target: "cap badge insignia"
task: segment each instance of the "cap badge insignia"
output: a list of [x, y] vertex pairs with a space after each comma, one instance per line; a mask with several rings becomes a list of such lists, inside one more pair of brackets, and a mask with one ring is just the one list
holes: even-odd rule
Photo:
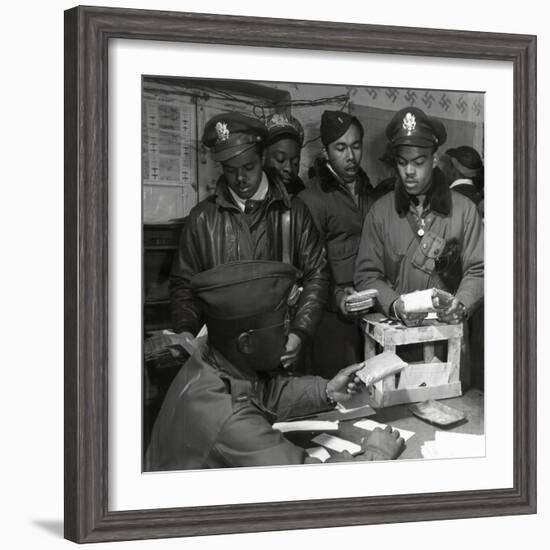
[[290, 125], [288, 118], [284, 115], [279, 113], [275, 113], [268, 122], [267, 126], [269, 130], [270, 129], [276, 127], [282, 127]]
[[416, 128], [416, 119], [415, 117], [412, 113], [408, 112], [405, 116], [403, 120], [403, 127], [407, 132], [407, 134], [409, 137]]
[[338, 115], [337, 120], [341, 123], [339, 124], [343, 124], [344, 122], [342, 118], [343, 117], [339, 117]]
[[217, 122], [216, 127], [215, 126], [218, 142], [224, 142], [228, 140], [230, 135], [230, 133], [227, 127], [227, 123], [221, 122]]

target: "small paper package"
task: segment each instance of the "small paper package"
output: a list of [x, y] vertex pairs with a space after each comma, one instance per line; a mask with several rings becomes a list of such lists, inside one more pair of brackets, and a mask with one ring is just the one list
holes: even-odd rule
[[368, 386], [377, 382], [388, 376], [394, 375], [408, 365], [401, 358], [391, 351], [384, 351], [384, 352], [369, 359], [364, 362], [364, 367], [355, 374]]

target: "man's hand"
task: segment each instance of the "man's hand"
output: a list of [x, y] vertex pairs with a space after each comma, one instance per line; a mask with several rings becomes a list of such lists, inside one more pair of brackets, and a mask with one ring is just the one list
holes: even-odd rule
[[392, 430], [391, 426], [387, 426], [383, 429], [377, 427], [362, 441], [363, 453], [357, 456], [355, 460], [390, 460], [394, 459], [402, 452], [404, 445], [404, 440], [397, 430]]
[[365, 311], [352, 312], [348, 312], [346, 308], [346, 301], [347, 297], [355, 293], [355, 290], [351, 287], [344, 287], [343, 292], [339, 292], [339, 296], [337, 302], [338, 309], [341, 315], [348, 319], [354, 319], [362, 317], [365, 315]]
[[466, 315], [466, 309], [464, 305], [455, 297], [454, 297], [449, 307], [437, 311], [437, 316], [439, 321], [444, 323], [451, 324], [459, 324], [465, 319]]
[[403, 300], [400, 296], [393, 304], [395, 314], [405, 325], [410, 326], [416, 326], [420, 325], [427, 315], [427, 312], [415, 313], [406, 313]]
[[300, 337], [294, 333], [289, 333], [283, 354], [281, 357], [281, 363], [284, 368], [288, 368], [293, 365], [296, 361], [298, 357], [301, 348], [302, 342]]
[[329, 398], [337, 402], [344, 402], [352, 398], [352, 396], [360, 391], [364, 385], [360, 379], [356, 376], [354, 376], [357, 371], [364, 367], [364, 363], [360, 363], [351, 365], [340, 370], [334, 378], [327, 382], [326, 391]]

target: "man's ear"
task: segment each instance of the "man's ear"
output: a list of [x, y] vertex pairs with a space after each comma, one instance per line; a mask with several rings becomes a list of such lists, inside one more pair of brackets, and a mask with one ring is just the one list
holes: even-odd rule
[[247, 354], [251, 354], [253, 351], [253, 335], [248, 332], [243, 332], [238, 336], [237, 341], [237, 346], [240, 353]]
[[328, 153], [326, 147], [323, 147], [321, 150], [321, 156], [326, 160], [328, 160]]
[[433, 155], [432, 169], [433, 168], [437, 167], [439, 162], [439, 157], [437, 152], [436, 151]]

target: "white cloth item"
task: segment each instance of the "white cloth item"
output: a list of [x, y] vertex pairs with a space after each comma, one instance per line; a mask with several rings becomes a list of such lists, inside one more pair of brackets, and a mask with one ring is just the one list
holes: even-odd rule
[[413, 313], [434, 311], [432, 299], [434, 289], [426, 289], [428, 290], [417, 291], [401, 295], [405, 313]]
[[[266, 172], [262, 172], [262, 176], [259, 187], [254, 195], [249, 200], [260, 201], [264, 200], [267, 194], [269, 187], [269, 182], [265, 173]], [[248, 199], [242, 199], [229, 187], [230, 194], [240, 210], [244, 212], [245, 208], [245, 204]]]

